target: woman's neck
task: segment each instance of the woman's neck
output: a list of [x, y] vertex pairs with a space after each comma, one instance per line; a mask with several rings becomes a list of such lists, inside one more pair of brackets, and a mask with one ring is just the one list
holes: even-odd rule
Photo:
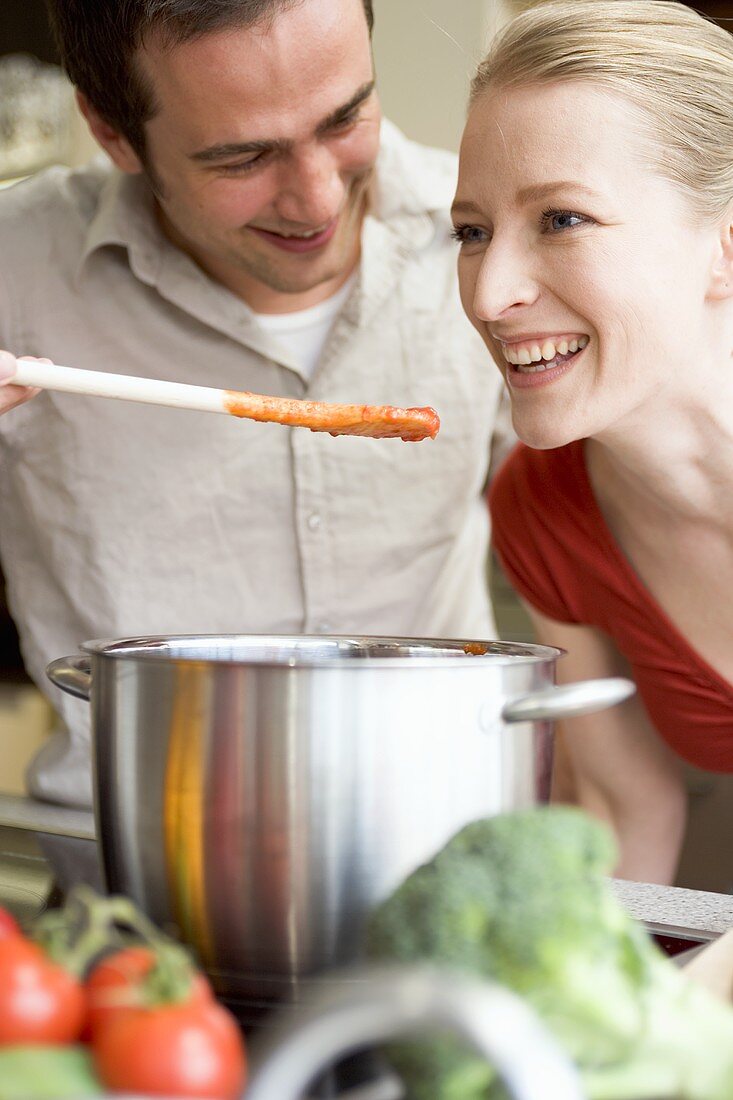
[[600, 502], [610, 494], [615, 500], [635, 509], [650, 509], [661, 518], [666, 515], [733, 527], [733, 366], [731, 362], [730, 381], [725, 387], [717, 387], [714, 400], [702, 392], [692, 405], [688, 400], [676, 407], [660, 400], [652, 415], [649, 409], [640, 410], [633, 423], [622, 423], [586, 442], [586, 459], [590, 478]]

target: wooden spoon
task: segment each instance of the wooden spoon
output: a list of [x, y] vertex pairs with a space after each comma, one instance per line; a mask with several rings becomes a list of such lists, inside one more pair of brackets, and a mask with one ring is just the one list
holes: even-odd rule
[[19, 359], [15, 376], [9, 380], [15, 384], [84, 395], [106, 397], [171, 407], [223, 413], [252, 420], [306, 428], [316, 432], [327, 432], [332, 435], [350, 435], [377, 438], [400, 438], [407, 442], [436, 437], [440, 426], [438, 414], [431, 407], [405, 408], [352, 404], [339, 404], [268, 396], [110, 373], [85, 370]]

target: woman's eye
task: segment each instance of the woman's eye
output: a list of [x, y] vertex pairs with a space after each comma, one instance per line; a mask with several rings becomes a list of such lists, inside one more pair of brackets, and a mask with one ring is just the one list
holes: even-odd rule
[[556, 232], [575, 228], [580, 225], [587, 224], [590, 220], [586, 216], [572, 211], [551, 209], [543, 212], [542, 217], [543, 226], [551, 231]]
[[451, 233], [452, 238], [461, 244], [469, 244], [482, 242], [487, 239], [485, 231], [476, 226], [468, 225], [456, 225]]

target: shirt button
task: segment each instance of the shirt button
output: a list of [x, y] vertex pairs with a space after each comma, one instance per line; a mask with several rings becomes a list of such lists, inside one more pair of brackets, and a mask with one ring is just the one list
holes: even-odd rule
[[317, 531], [321, 526], [322, 522], [322, 518], [320, 514], [314, 511], [307, 519], [307, 526], [312, 531]]

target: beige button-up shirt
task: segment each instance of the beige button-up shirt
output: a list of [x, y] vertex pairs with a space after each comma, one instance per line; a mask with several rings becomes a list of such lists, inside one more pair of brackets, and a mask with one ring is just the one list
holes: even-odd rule
[[[76, 173], [56, 168], [0, 195], [0, 346], [70, 366], [280, 395], [335, 401], [435, 406], [443, 423], [438, 439], [417, 444], [323, 435], [207, 414], [47, 392], [0, 419], [0, 552], [27, 668], [42, 690], [54, 693], [43, 673], [49, 660], [71, 653], [86, 639], [173, 633], [265, 632], [484, 637], [494, 634], [485, 582], [488, 518], [483, 492], [501, 387], [498, 373], [460, 308], [447, 212], [455, 185], [455, 157], [415, 145], [385, 123], [372, 211], [364, 225], [361, 270], [309, 384], [273, 344], [244, 302], [209, 277], [159, 232], [146, 182], [99, 165]], [[86, 806], [90, 799], [87, 705], [59, 693], [51, 695], [69, 730], [50, 741], [30, 771], [31, 790], [40, 797]]]

